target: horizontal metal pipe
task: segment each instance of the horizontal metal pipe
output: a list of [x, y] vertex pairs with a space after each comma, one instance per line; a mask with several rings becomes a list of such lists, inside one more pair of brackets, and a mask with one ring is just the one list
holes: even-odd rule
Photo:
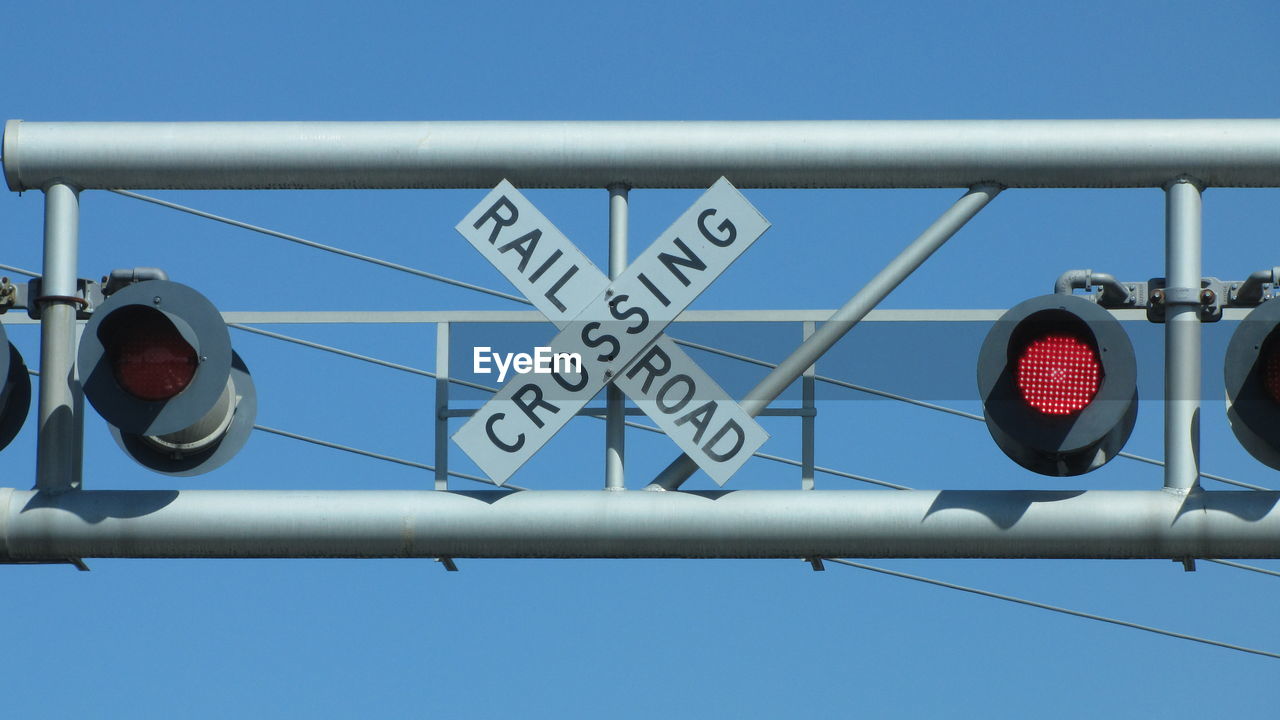
[[54, 495], [0, 488], [0, 560], [21, 561], [100, 557], [673, 557], [762, 558], [805, 557], [1280, 558], [1280, 492], [1199, 491], [1184, 496], [1162, 491], [739, 491], [722, 493], [566, 491], [484, 492], [398, 491], [81, 491]]
[[707, 187], [722, 175], [740, 187], [968, 187], [987, 181], [1009, 187], [1159, 187], [1173, 177], [1192, 175], [1208, 186], [1280, 186], [1280, 119], [1218, 119], [1214, 120], [1089, 120], [586, 122], [284, 122], [122, 123], [7, 122], [3, 144], [5, 178], [11, 190], [39, 189], [58, 179], [89, 189], [434, 188], [490, 188], [505, 177], [519, 187], [604, 187], [618, 182], [633, 187]]

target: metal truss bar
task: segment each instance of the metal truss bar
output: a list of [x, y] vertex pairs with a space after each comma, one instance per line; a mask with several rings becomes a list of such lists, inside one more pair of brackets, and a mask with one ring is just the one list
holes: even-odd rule
[[1180, 496], [1164, 491], [992, 491], [772, 490], [698, 493], [604, 492], [599, 490], [442, 492], [433, 490], [277, 491], [81, 491], [59, 495], [0, 488], [0, 559], [23, 560], [106, 557], [649, 557], [802, 558], [815, 557], [1280, 558], [1280, 493], [1209, 491]]
[[217, 215], [174, 203], [135, 193], [117, 189], [110, 189], [113, 193], [151, 203], [236, 227], [282, 239], [349, 258], [396, 270], [427, 279], [526, 304], [532, 304], [527, 299], [511, 294], [454, 279], [374, 257], [327, 245], [284, 233]]
[[1212, 186], [1280, 186], [1280, 119], [1214, 119], [1210, 120], [1094, 120], [582, 122], [290, 122], [88, 123], [7, 121], [3, 145], [5, 179], [11, 191], [39, 189], [52, 180], [65, 179], [90, 189], [491, 188], [505, 177], [519, 187], [605, 187], [618, 181], [633, 187], [707, 187], [724, 175], [739, 187], [968, 187], [983, 181], [1014, 187], [1157, 187], [1185, 172]]
[[1121, 626], [1179, 639], [1191, 641], [1251, 654], [1280, 659], [1280, 654], [1233, 644], [1099, 615], [1047, 604], [1016, 597], [893, 570], [851, 561], [833, 558], [823, 558], [829, 562], [960, 591], [1082, 618]]
[[[513, 323], [550, 324], [542, 313], [530, 310], [454, 311], [403, 311], [325, 310], [321, 311], [225, 311], [221, 313], [226, 322], [259, 325], [360, 324], [433, 324], [441, 322], [462, 323]], [[834, 310], [687, 310], [678, 317], [677, 323], [806, 322], [827, 322]], [[869, 312], [861, 323], [887, 322], [994, 322], [1006, 311], [995, 309], [879, 309]], [[1119, 322], [1147, 322], [1145, 310], [1114, 309], [1109, 311]], [[1225, 308], [1222, 317], [1227, 321], [1241, 321], [1250, 313], [1250, 308]], [[35, 322], [24, 316], [14, 317], [5, 317], [6, 324], [31, 324]]]
[[[781, 394], [828, 350], [915, 270], [1001, 192], [1000, 186], [986, 184], [973, 187], [927, 228], [856, 293], [821, 326], [753, 388], [747, 394], [740, 403], [747, 413], [754, 416]], [[697, 464], [686, 454], [682, 454], [657, 476], [646, 490], [675, 490], [697, 470]]]
[[[437, 471], [434, 466], [361, 449], [315, 438], [275, 428], [255, 424], [253, 429], [260, 431], [329, 448], [432, 472]], [[448, 475], [464, 479], [471, 480], [493, 486], [497, 485], [490, 479], [469, 474], [449, 471]], [[504, 488], [523, 491], [527, 488], [509, 484], [504, 484]]]

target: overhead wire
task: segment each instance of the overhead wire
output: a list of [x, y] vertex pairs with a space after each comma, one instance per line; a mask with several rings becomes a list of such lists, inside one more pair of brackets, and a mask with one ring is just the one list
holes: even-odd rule
[[451, 278], [397, 263], [335, 247], [277, 231], [228, 218], [157, 198], [119, 189], [113, 189], [108, 192], [154, 204], [207, 219], [285, 240], [352, 259], [396, 270], [420, 277], [505, 299], [529, 305], [533, 304], [523, 297]]
[[951, 589], [1068, 615], [1130, 628], [1170, 637], [1271, 658], [1280, 659], [1280, 653], [1262, 650], [1224, 642], [1095, 614], [1042, 603], [1018, 597], [980, 589], [862, 563], [836, 558], [822, 558], [826, 561], [891, 576]]
[[1208, 562], [1254, 572], [1271, 576], [1280, 577], [1280, 572], [1255, 566], [1225, 560], [1208, 558], [1201, 558]]
[[[255, 424], [253, 428], [260, 431], [325, 447], [428, 471], [435, 472], [435, 466], [408, 460], [319, 439], [271, 427]], [[491, 479], [470, 474], [451, 471], [446, 472], [451, 476], [497, 486], [499, 485]], [[524, 491], [528, 489], [520, 486], [508, 483], [500, 486], [505, 489]]]

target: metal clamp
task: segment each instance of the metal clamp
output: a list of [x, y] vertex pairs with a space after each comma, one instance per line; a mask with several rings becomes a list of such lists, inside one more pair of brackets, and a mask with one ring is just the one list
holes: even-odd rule
[[43, 303], [49, 301], [69, 302], [76, 305], [76, 319], [88, 319], [92, 314], [94, 308], [104, 300], [100, 283], [81, 278], [77, 280], [77, 295], [43, 295], [41, 278], [31, 278], [24, 287], [19, 288], [15, 294], [15, 300], [11, 307], [26, 309], [29, 317], [39, 320], [41, 316]]
[[1245, 281], [1223, 281], [1213, 277], [1203, 277], [1199, 287], [1168, 288], [1165, 278], [1152, 278], [1145, 282], [1121, 282], [1109, 274], [1083, 270], [1073, 270], [1063, 273], [1055, 282], [1055, 294], [1073, 294], [1074, 290], [1083, 289], [1092, 291], [1081, 296], [1107, 309], [1146, 309], [1149, 322], [1164, 323], [1169, 307], [1196, 306], [1201, 322], [1216, 322], [1222, 319], [1223, 307], [1253, 307], [1274, 296], [1280, 284], [1280, 267], [1252, 273]]
[[1165, 278], [1152, 278], [1145, 284], [1149, 293], [1149, 302], [1146, 307], [1148, 321], [1155, 323], [1162, 323], [1166, 321], [1167, 308], [1173, 306], [1195, 306], [1199, 308], [1199, 319], [1203, 322], [1216, 322], [1221, 320], [1223, 308], [1229, 304], [1223, 300], [1229, 297], [1231, 292], [1231, 283], [1222, 281], [1214, 277], [1206, 277], [1201, 280], [1200, 288], [1167, 288]]

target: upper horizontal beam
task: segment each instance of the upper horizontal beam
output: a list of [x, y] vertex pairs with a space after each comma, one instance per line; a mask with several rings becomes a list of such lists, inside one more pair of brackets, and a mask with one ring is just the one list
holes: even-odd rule
[[[519, 311], [398, 311], [337, 310], [333, 311], [225, 311], [221, 313], [225, 322], [253, 325], [294, 324], [431, 324], [443, 322], [462, 323], [548, 323], [546, 316], [537, 310]], [[827, 322], [834, 310], [781, 310], [687, 310], [678, 316], [676, 323], [772, 323]], [[871, 311], [861, 322], [901, 323], [906, 322], [932, 323], [947, 322], [996, 322], [1006, 311], [1001, 309], [884, 309]], [[1109, 313], [1119, 322], [1148, 322], [1146, 311], [1141, 309], [1108, 309]], [[3, 315], [5, 325], [30, 325], [40, 323], [21, 312]], [[1223, 308], [1222, 321], [1239, 321], [1247, 317], [1252, 308]]]
[[4, 175], [11, 191], [36, 190], [58, 179], [85, 189], [490, 188], [506, 177], [518, 187], [604, 187], [618, 182], [634, 187], [707, 187], [723, 174], [739, 187], [968, 187], [984, 181], [1012, 187], [1157, 187], [1186, 174], [1209, 186], [1280, 187], [1280, 119], [1219, 119], [1215, 120], [1092, 120], [585, 122], [295, 122], [81, 123], [8, 121], [3, 138]]

